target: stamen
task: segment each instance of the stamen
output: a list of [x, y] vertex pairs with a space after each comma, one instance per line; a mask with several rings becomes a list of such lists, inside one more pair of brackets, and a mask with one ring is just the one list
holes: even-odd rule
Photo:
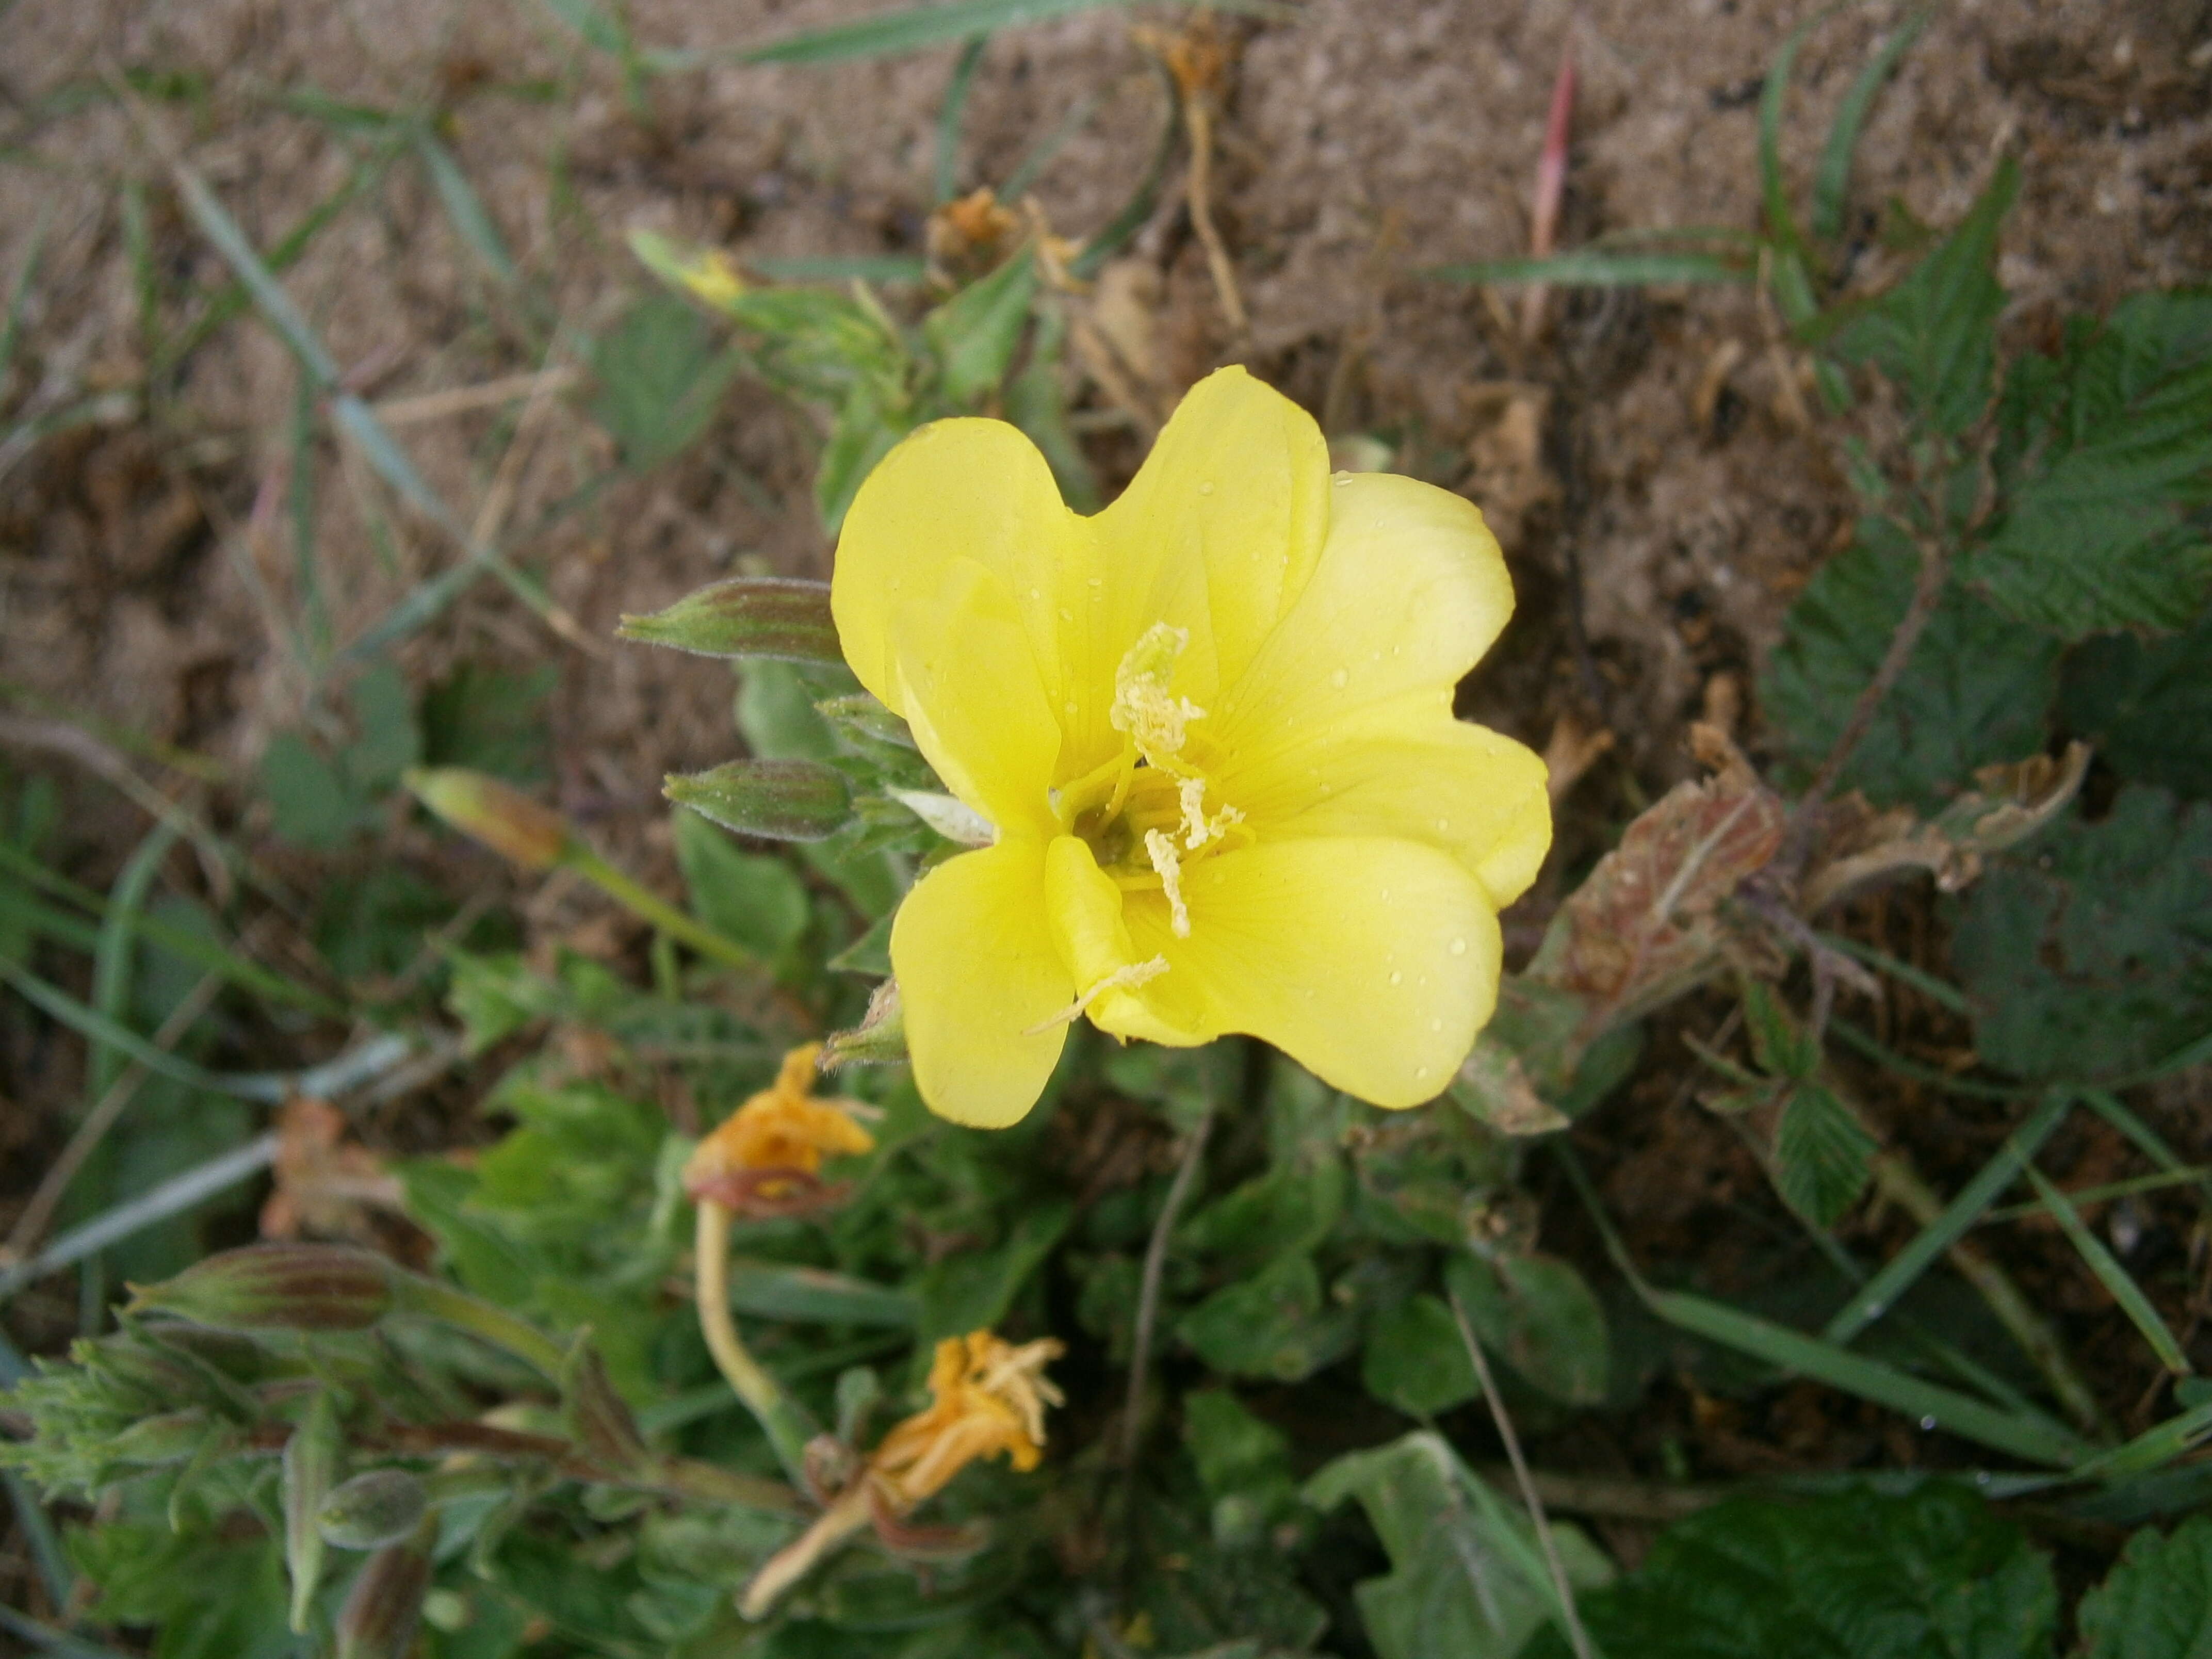
[[1172, 836], [1158, 830], [1146, 830], [1143, 842], [1149, 859], [1160, 880], [1171, 909], [1171, 928], [1176, 938], [1189, 938], [1191, 929], [1188, 912], [1180, 885], [1180, 862]]
[[1204, 811], [1205, 780], [1194, 777], [1182, 780], [1178, 787], [1185, 850], [1194, 853], [1224, 837], [1231, 827], [1243, 821], [1243, 814], [1232, 805], [1225, 805], [1210, 819]]
[[1158, 956], [1143, 962], [1128, 964], [1106, 975], [1084, 991], [1068, 1007], [1020, 1033], [1024, 1036], [1039, 1036], [1059, 1026], [1069, 1024], [1084, 1016], [1096, 1000], [1111, 991], [1136, 988], [1167, 972], [1170, 965], [1164, 956]]
[[1188, 631], [1164, 623], [1155, 623], [1125, 654], [1115, 672], [1115, 696], [1109, 714], [1112, 728], [1129, 734], [1145, 757], [1153, 766], [1164, 766], [1181, 751], [1185, 741], [1187, 724], [1206, 713], [1187, 698], [1170, 696], [1169, 687], [1177, 659], [1188, 641]]

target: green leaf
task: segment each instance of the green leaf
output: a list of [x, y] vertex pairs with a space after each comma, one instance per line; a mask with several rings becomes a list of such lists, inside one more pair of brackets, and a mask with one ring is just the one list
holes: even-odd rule
[[1825, 143], [1814, 183], [1810, 223], [1812, 236], [1830, 244], [1842, 238], [1850, 174], [1860, 131], [1875, 100], [1903, 57], [1929, 23], [1933, 11], [1923, 9], [1911, 15], [1893, 32], [1863, 67], [1839, 105]]
[[998, 1324], [1005, 1316], [1015, 1298], [1068, 1228], [1074, 1217], [1073, 1206], [1064, 1200], [1029, 1206], [1014, 1224], [1009, 1237], [994, 1249], [962, 1252], [930, 1266], [917, 1279], [915, 1288], [921, 1301], [921, 1335], [925, 1343]]
[[1301, 1253], [1282, 1256], [1247, 1279], [1221, 1287], [1183, 1316], [1176, 1328], [1178, 1335], [1212, 1368], [1226, 1375], [1264, 1377], [1293, 1382], [1348, 1353], [1357, 1339], [1357, 1322], [1350, 1310], [1325, 1306], [1320, 1278], [1311, 1257]]
[[2083, 1598], [2077, 1621], [2088, 1659], [2203, 1659], [2212, 1653], [2212, 1517], [2198, 1516], [2185, 1522], [2167, 1536], [2148, 1528], [2133, 1535], [2102, 1585]]
[[2100, 823], [2067, 817], [2028, 844], [2025, 854], [1996, 860], [1960, 905], [1952, 946], [1953, 964], [1974, 1006], [1976, 1047], [1984, 1061], [2024, 1077], [2100, 1079], [2153, 1066], [2212, 1026], [2212, 805], [2182, 806], [2164, 791], [2132, 785], [2121, 792]]
[[1446, 1267], [1447, 1284], [1465, 1312], [1477, 1339], [1537, 1389], [1565, 1404], [1587, 1406], [1599, 1403], [1607, 1393], [1611, 1366], [1610, 1335], [1602, 1306], [1578, 1270], [1562, 1259], [1543, 1255], [1501, 1255], [1491, 1260], [1462, 1252]]
[[1747, 979], [1743, 987], [1741, 1004], [1755, 1058], [1760, 1069], [1771, 1076], [1799, 1079], [1809, 1077], [1821, 1061], [1820, 1042], [1797, 1024], [1775, 989], [1763, 981]]
[[1065, 313], [1056, 306], [1045, 307], [1041, 314], [1030, 361], [1006, 386], [1003, 404], [1004, 417], [1022, 430], [1045, 456], [1065, 502], [1078, 513], [1094, 513], [1101, 504], [1100, 485], [1068, 418], [1066, 388], [1062, 374], [1062, 351], [1066, 326]]
[[[1644, 1659], [2049, 1659], [2058, 1604], [2049, 1568], [2017, 1527], [1960, 1487], [1933, 1481], [1903, 1497], [1867, 1489], [1796, 1503], [1759, 1499], [1733, 1500], [1682, 1522], [1662, 1536], [1634, 1577], [1580, 1600], [1581, 1613], [1594, 1643], [1608, 1654]], [[1553, 1633], [1531, 1644], [1528, 1659], [1565, 1659], [1571, 1650]]]
[[551, 742], [545, 707], [559, 674], [551, 664], [515, 674], [466, 661], [425, 690], [421, 705], [422, 760], [427, 766], [466, 768], [526, 786], [541, 783], [550, 775]]
[[418, 129], [413, 135], [414, 145], [452, 225], [490, 275], [503, 287], [513, 287], [518, 274], [495, 221], [453, 154], [426, 129]]
[[2212, 289], [2137, 295], [2118, 306], [2101, 328], [2075, 326], [2059, 361], [2023, 357], [2009, 376], [1997, 461], [2007, 487], [2004, 512], [1984, 544], [1968, 554], [1960, 573], [2008, 615], [2072, 639], [2116, 628], [2176, 630], [2195, 623], [2212, 590], [2212, 539], [2202, 510], [2212, 501]]
[[1333, 1149], [1322, 1146], [1238, 1186], [1190, 1217], [1177, 1230], [1176, 1244], [1182, 1249], [1215, 1256], [1231, 1271], [1248, 1270], [1279, 1255], [1303, 1254], [1317, 1246], [1334, 1225], [1345, 1206], [1346, 1179], [1345, 1168]]
[[386, 659], [373, 665], [355, 681], [349, 694], [357, 734], [342, 757], [343, 768], [357, 793], [385, 793], [397, 787], [404, 772], [422, 759], [422, 742], [410, 690], [398, 665]]
[[270, 805], [275, 834], [293, 845], [317, 851], [335, 850], [370, 822], [369, 809], [355, 793], [342, 770], [296, 732], [280, 732], [270, 738], [258, 769], [262, 792]]
[[1946, 435], [1960, 435], [1978, 419], [1990, 402], [1995, 354], [1994, 329], [2005, 297], [1994, 273], [1998, 231], [2019, 186], [2018, 166], [2008, 157], [2002, 161], [1990, 185], [1956, 229], [1919, 262], [1900, 283], [1848, 321], [1832, 340], [1832, 351], [1846, 362], [1871, 363], [1903, 390], [1930, 425]]
[[716, 349], [709, 325], [691, 307], [672, 295], [651, 292], [631, 306], [611, 331], [593, 343], [591, 367], [599, 386], [590, 412], [617, 441], [625, 466], [646, 472], [676, 457], [702, 434], [742, 362], [738, 353]]
[[[1505, 1504], [1466, 1468], [1438, 1435], [1417, 1431], [1380, 1449], [1346, 1455], [1325, 1466], [1305, 1486], [1306, 1500], [1324, 1512], [1356, 1496], [1392, 1561], [1391, 1574], [1358, 1583], [1353, 1593], [1368, 1635], [1381, 1659], [1512, 1659], [1553, 1617], [1556, 1596], [1526, 1515]], [[1572, 1524], [1553, 1522], [1553, 1531], [1570, 1583], [1584, 1594], [1611, 1579], [1611, 1565]], [[1613, 1650], [1620, 1659], [1637, 1655], [1632, 1645]]]
[[2130, 634], [2108, 635], [2087, 641], [2073, 653], [2067, 664], [2059, 705], [2060, 718], [2069, 732], [2094, 742], [2101, 759], [2125, 779], [2165, 787], [2190, 800], [2212, 799], [2212, 611], [2208, 611], [2191, 629], [2171, 638], [2148, 641]]
[[[860, 58], [903, 54], [994, 31], [1094, 9], [1103, 5], [1127, 5], [1130, 0], [937, 0], [936, 3], [909, 6], [854, 21], [798, 33], [743, 52], [738, 60], [746, 63], [823, 63]], [[1223, 10], [1258, 10], [1248, 3], [1221, 5]]]
[[957, 410], [972, 409], [998, 390], [1010, 368], [1025, 327], [1037, 283], [1034, 258], [1025, 247], [990, 274], [969, 286], [922, 319], [921, 331], [937, 357], [943, 396]]
[[[1935, 811], [1982, 766], [2021, 759], [2044, 748], [2045, 714], [2057, 693], [2059, 651], [2055, 642], [2027, 635], [1971, 595], [1954, 588], [1943, 595], [1905, 667], [1842, 774], [1841, 787], [1863, 790], [1878, 805], [1901, 803]], [[1808, 774], [1833, 746], [1859, 694], [1872, 681], [1913, 592], [1919, 556], [1903, 531], [1887, 519], [1863, 520], [1855, 544], [1822, 566], [1786, 615], [1784, 640], [1771, 655], [1761, 681], [1761, 701], [1792, 757]]]
[[1456, 1321], [1448, 1305], [1437, 1296], [1423, 1293], [1380, 1308], [1370, 1322], [1362, 1355], [1361, 1382], [1370, 1395], [1407, 1415], [1426, 1419], [1477, 1395], [1480, 1388]]
[[723, 830], [689, 809], [679, 808], [672, 816], [677, 855], [691, 896], [693, 912], [713, 929], [771, 961], [799, 939], [811, 916], [806, 892], [799, 877], [781, 857], [742, 852]]
[[1869, 1179], [1875, 1141], [1832, 1091], [1817, 1083], [1802, 1083], [1792, 1091], [1777, 1127], [1773, 1152], [1775, 1187], [1791, 1208], [1818, 1228], [1832, 1228], [1856, 1201]]

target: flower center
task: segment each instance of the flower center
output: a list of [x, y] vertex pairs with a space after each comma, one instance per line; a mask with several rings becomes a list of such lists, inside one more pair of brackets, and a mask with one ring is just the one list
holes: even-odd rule
[[1184, 753], [1192, 722], [1204, 719], [1206, 712], [1170, 690], [1176, 665], [1188, 640], [1188, 631], [1158, 622], [1128, 649], [1118, 667], [1109, 722], [1125, 738], [1121, 753], [1060, 793], [1060, 813], [1072, 832], [1086, 841], [1098, 866], [1125, 890], [1162, 890], [1170, 906], [1173, 932], [1188, 938], [1191, 924], [1181, 884], [1190, 865], [1226, 845], [1243, 844], [1251, 837], [1241, 811], [1223, 802], [1208, 807], [1209, 781]]

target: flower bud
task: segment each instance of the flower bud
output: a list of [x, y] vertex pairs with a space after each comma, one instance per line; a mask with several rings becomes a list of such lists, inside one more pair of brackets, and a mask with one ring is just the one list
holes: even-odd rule
[[896, 980], [884, 980], [876, 987], [860, 1025], [831, 1034], [823, 1042], [820, 1065], [825, 1072], [854, 1064], [877, 1064], [904, 1061], [908, 1057], [902, 1002]]
[[842, 774], [829, 765], [810, 760], [746, 760], [730, 763], [698, 775], [672, 775], [663, 781], [665, 797], [735, 832], [773, 839], [808, 842], [823, 840], [843, 827], [851, 817], [851, 795]]
[[314, 1521], [321, 1539], [336, 1548], [373, 1551], [409, 1538], [428, 1510], [428, 1495], [422, 1481], [413, 1474], [397, 1468], [380, 1468], [359, 1474], [330, 1492]]
[[355, 1580], [337, 1622], [337, 1659], [400, 1659], [410, 1650], [434, 1569], [424, 1527], [404, 1541], [384, 1547], [371, 1557]]
[[140, 1420], [114, 1437], [105, 1448], [106, 1456], [115, 1463], [149, 1467], [183, 1462], [199, 1451], [214, 1426], [204, 1412], [195, 1409], [166, 1413]]
[[336, 1407], [328, 1391], [319, 1391], [311, 1401], [307, 1412], [284, 1449], [282, 1462], [282, 1491], [285, 1522], [286, 1564], [291, 1583], [290, 1627], [295, 1635], [306, 1632], [309, 1612], [321, 1577], [325, 1546], [316, 1524], [318, 1512], [324, 1505], [338, 1465], [342, 1443]]
[[205, 1259], [167, 1282], [134, 1290], [131, 1312], [160, 1311], [222, 1330], [354, 1330], [374, 1326], [390, 1309], [392, 1299], [387, 1262], [366, 1250], [316, 1244], [267, 1244], [234, 1249]]
[[611, 1472], [625, 1473], [642, 1468], [650, 1461], [650, 1452], [629, 1407], [615, 1389], [604, 1362], [586, 1335], [571, 1348], [561, 1376], [564, 1424], [568, 1437], [585, 1449], [588, 1455]]
[[918, 748], [908, 723], [872, 696], [864, 692], [817, 701], [816, 708], [842, 735], [889, 744], [914, 752]]
[[767, 658], [805, 664], [841, 664], [843, 659], [825, 583], [793, 578], [738, 577], [710, 584], [654, 614], [623, 616], [619, 637], [720, 658]]
[[544, 871], [559, 863], [569, 849], [574, 837], [567, 822], [558, 812], [494, 777], [462, 768], [417, 769], [407, 771], [404, 781], [422, 805], [442, 820], [527, 871]]
[[628, 240], [635, 255], [663, 280], [690, 293], [705, 303], [725, 310], [733, 307], [746, 293], [746, 284], [726, 256], [718, 250], [686, 248], [658, 234], [641, 228], [629, 231]]

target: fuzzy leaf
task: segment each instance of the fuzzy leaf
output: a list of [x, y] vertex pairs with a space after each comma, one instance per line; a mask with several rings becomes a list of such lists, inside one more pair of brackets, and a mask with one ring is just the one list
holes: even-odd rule
[[709, 326], [690, 306], [671, 295], [655, 293], [639, 300], [593, 348], [590, 361], [599, 387], [591, 412], [620, 445], [623, 463], [635, 471], [648, 471], [681, 453], [702, 434], [743, 361], [733, 350], [715, 351]]
[[938, 358], [943, 395], [955, 409], [971, 409], [1000, 388], [1020, 343], [1036, 285], [1034, 259], [1025, 249], [1008, 260], [995, 271], [965, 289], [922, 319], [921, 330]]
[[[1930, 1483], [1901, 1498], [1869, 1490], [1794, 1502], [1736, 1499], [1686, 1520], [1662, 1536], [1636, 1576], [1580, 1601], [1592, 1640], [1607, 1653], [1644, 1659], [2048, 1659], [2057, 1614], [2057, 1593], [2048, 1568], [2017, 1527], [1957, 1486]], [[1541, 1633], [1528, 1650], [1528, 1659], [1565, 1659], [1571, 1650], [1553, 1633]]]
[[1300, 1253], [1282, 1256], [1249, 1278], [1223, 1286], [1184, 1316], [1177, 1326], [1178, 1335], [1213, 1369], [1231, 1376], [1268, 1377], [1286, 1382], [1298, 1380], [1347, 1353], [1356, 1339], [1355, 1323], [1348, 1310], [1325, 1305], [1319, 1275], [1310, 1257]]
[[[1880, 805], [1905, 803], [1933, 811], [1982, 766], [2021, 759], [2043, 747], [2046, 712], [2057, 691], [2059, 650], [2054, 642], [2026, 634], [1970, 594], [1954, 588], [1942, 597], [1905, 669], [1841, 775], [1841, 787], [1859, 789]], [[1832, 748], [1862, 690], [1870, 683], [1911, 601], [1919, 557], [1903, 531], [1878, 516], [1863, 520], [1854, 544], [1823, 565], [1786, 615], [1784, 640], [1770, 657], [1761, 684], [1761, 701], [1794, 759], [1808, 773]]]
[[1948, 435], [1964, 433], [1989, 403], [1994, 357], [1994, 328], [2005, 296], [1993, 273], [1998, 231], [2019, 185], [2018, 167], [2007, 158], [1987, 189], [1955, 230], [1918, 263], [1905, 278], [1850, 321], [1834, 339], [1834, 350], [1847, 362], [1871, 362], [1903, 389], [1933, 426]]
[[1774, 1148], [1774, 1177], [1777, 1188], [1791, 1208], [1819, 1227], [1832, 1227], [1855, 1203], [1867, 1184], [1875, 1142], [1833, 1093], [1818, 1084], [1803, 1083], [1793, 1091], [1777, 1127]]
[[2103, 1584], [2083, 1599], [2077, 1616], [2087, 1659], [2201, 1659], [2212, 1650], [2212, 1518], [2200, 1516], [2185, 1522], [2167, 1536], [2148, 1527], [2133, 1536]]
[[1973, 1006], [1977, 1047], [1985, 1061], [2025, 1077], [2095, 1079], [2153, 1066], [2212, 1026], [2212, 805], [2182, 806], [2164, 791], [2135, 785], [2123, 790], [2100, 823], [2069, 817], [1992, 866], [1960, 905], [1952, 946], [1953, 963]]
[[1362, 1383], [1370, 1395], [1405, 1414], [1425, 1419], [1476, 1396], [1480, 1386], [1457, 1324], [1448, 1305], [1435, 1295], [1421, 1294], [1380, 1308], [1370, 1322], [1364, 1342], [1361, 1370]]
[[2119, 627], [2171, 630], [2190, 626], [2212, 592], [2212, 532], [2203, 511], [2212, 501], [2212, 290], [2139, 295], [2121, 304], [2100, 329], [2076, 325], [2058, 362], [2027, 358], [2013, 370], [1997, 459], [2007, 488], [2007, 508], [1985, 544], [1968, 555], [1960, 574], [2009, 616], [2071, 639]]
[[1565, 1260], [1547, 1255], [1502, 1254], [1492, 1260], [1462, 1253], [1447, 1266], [1446, 1279], [1479, 1340], [1536, 1388], [1566, 1404], [1588, 1406], [1600, 1402], [1607, 1395], [1611, 1369], [1610, 1338], [1604, 1310], [1582, 1274]]
[[672, 815], [678, 858], [691, 895], [693, 909], [708, 925], [769, 960], [795, 942], [805, 928], [811, 911], [803, 883], [782, 858], [742, 852], [722, 830], [686, 808]]
[[2147, 641], [2128, 633], [2106, 635], [2086, 641], [2068, 663], [2060, 705], [2061, 715], [2069, 730], [2095, 743], [2100, 757], [2126, 779], [2169, 788], [2186, 799], [2212, 799], [2212, 611], [2187, 631], [2170, 638]]

